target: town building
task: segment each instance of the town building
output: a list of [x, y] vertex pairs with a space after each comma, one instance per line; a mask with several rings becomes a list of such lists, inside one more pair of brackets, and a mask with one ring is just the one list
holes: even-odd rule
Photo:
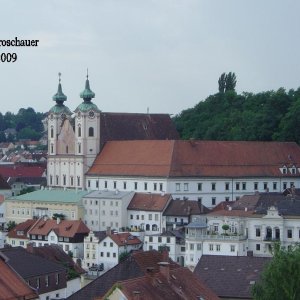
[[300, 188], [300, 148], [295, 142], [266, 142], [214, 141], [154, 140], [150, 141], [108, 141], [85, 176], [90, 189], [103, 188], [149, 193], [170, 193], [174, 199], [182, 199], [195, 200], [210, 208], [223, 201], [235, 201], [244, 195], [259, 192], [283, 192], [286, 188], [293, 187]]
[[56, 263], [32, 254], [28, 252], [22, 247], [15, 247], [13, 248], [9, 248], [1, 249], [1, 254], [7, 257], [7, 264], [17, 272], [27, 283], [29, 287], [33, 288], [38, 294], [40, 300], [57, 299], [66, 297], [67, 293], [66, 268], [61, 265]]
[[96, 190], [98, 191], [93, 191], [87, 194], [82, 198], [82, 202], [85, 209], [84, 221], [87, 226], [93, 231], [101, 231], [105, 230], [109, 227], [115, 230], [120, 231], [124, 231], [127, 226], [128, 219], [127, 214], [127, 208], [131, 200], [134, 195], [134, 192], [126, 191], [120, 191], [116, 190], [112, 191], [104, 190]]
[[111, 113], [101, 112], [97, 106], [92, 100], [96, 95], [90, 88], [89, 80], [87, 75], [85, 87], [80, 96], [84, 101], [76, 107], [74, 118], [68, 107], [63, 104], [68, 98], [63, 94], [60, 79], [57, 93], [52, 97], [56, 103], [49, 111], [46, 122], [48, 127], [48, 159], [47, 163], [48, 177], [48, 186], [56, 187], [79, 188], [89, 188], [89, 185], [85, 178], [85, 174], [92, 165], [96, 157], [106, 142], [112, 140], [174, 139], [180, 138], [169, 115], [163, 114], [141, 114], [119, 113]]
[[51, 218], [56, 214], [62, 214], [68, 220], [76, 220], [83, 219], [85, 214], [82, 202], [82, 197], [89, 193], [88, 191], [80, 190], [74, 190], [45, 188], [40, 190], [25, 194], [8, 198], [5, 200], [6, 204], [6, 221], [14, 221], [17, 223], [25, 222], [27, 219], [38, 218], [46, 216]]
[[240, 300], [249, 299], [253, 299], [251, 292], [253, 285], [259, 281], [263, 271], [267, 265], [272, 260], [269, 258], [246, 256], [229, 256], [203, 255], [197, 265], [194, 271], [195, 275], [206, 283], [208, 287], [222, 299], [235, 299]]
[[135, 193], [127, 208], [128, 214], [128, 226], [131, 231], [141, 232], [145, 232], [145, 234], [153, 234], [162, 233], [164, 229], [163, 218], [163, 213], [172, 198], [170, 194], [166, 194], [162, 193], [161, 194], [147, 193]]

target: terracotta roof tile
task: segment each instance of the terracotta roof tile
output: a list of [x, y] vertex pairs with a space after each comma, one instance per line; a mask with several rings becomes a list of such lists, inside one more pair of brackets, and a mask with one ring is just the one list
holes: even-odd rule
[[242, 177], [265, 176], [297, 177], [300, 174], [281, 174], [280, 168], [284, 166], [300, 166], [300, 148], [296, 143], [290, 142], [271, 142], [209, 141], [154, 140], [150, 141], [113, 141], [106, 144], [103, 150], [96, 159], [93, 165], [88, 172], [88, 176], [94, 174], [111, 176], [115, 175], [134, 176], [170, 176], [168, 177], [193, 176]]
[[12, 165], [7, 166], [0, 166], [0, 173], [4, 178], [15, 177], [40, 177], [44, 174], [46, 167], [38, 166], [15, 165], [14, 165]]
[[74, 237], [75, 235], [81, 233], [86, 234], [90, 233], [88, 227], [81, 221], [83, 220], [61, 220], [58, 225], [56, 220], [48, 219], [46, 221], [41, 218], [38, 221], [29, 232], [29, 234], [40, 235], [48, 235], [51, 230], [54, 230], [58, 236], [67, 237]]
[[129, 233], [118, 233], [114, 234], [110, 234], [109, 236], [118, 246], [131, 245], [142, 244], [141, 240], [138, 238], [134, 236]]
[[4, 259], [1, 256], [0, 261], [0, 299], [28, 299], [26, 300], [33, 299], [38, 299], [38, 297], [36, 293], [32, 290], [22, 278], [6, 264]]
[[7, 236], [10, 238], [27, 239], [28, 239], [27, 234], [30, 229], [37, 221], [37, 220], [30, 219], [26, 220], [26, 221], [16, 225], [16, 227], [9, 231]]
[[129, 204], [127, 209], [130, 210], [135, 210], [154, 211], [158, 211], [162, 212], [165, 208], [169, 202], [171, 198], [171, 194], [167, 194], [161, 195], [162, 194], [142, 193], [135, 193], [134, 197], [132, 199]]

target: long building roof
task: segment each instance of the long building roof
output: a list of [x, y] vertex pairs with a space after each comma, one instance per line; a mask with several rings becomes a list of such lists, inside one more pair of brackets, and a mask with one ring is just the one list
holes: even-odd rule
[[111, 141], [107, 143], [94, 162], [87, 175], [106, 176], [124, 176], [181, 177], [295, 177], [299, 177], [299, 170], [297, 169], [295, 175], [288, 171], [286, 174], [281, 173], [280, 168], [285, 167], [300, 167], [300, 148], [295, 142], [252, 142], [230, 141], [198, 141], [194, 140], [190, 141], [174, 140], [146, 140], [144, 141]]

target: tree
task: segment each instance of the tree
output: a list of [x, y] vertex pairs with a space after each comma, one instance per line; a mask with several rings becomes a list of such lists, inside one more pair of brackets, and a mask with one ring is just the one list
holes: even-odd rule
[[293, 300], [300, 299], [300, 284], [299, 286], [300, 278], [300, 246], [298, 245], [293, 246], [286, 249], [281, 248], [279, 244], [275, 244], [273, 248], [274, 257], [270, 263], [266, 267], [263, 273], [260, 281], [254, 285], [252, 290], [252, 294], [255, 300], [283, 300], [281, 299], [289, 300]]
[[235, 73], [231, 72], [229, 72], [226, 76], [225, 80], [226, 84], [225, 88], [225, 92], [230, 91], [235, 91], [236, 83], [236, 77]]
[[229, 229], [229, 225], [228, 224], [224, 224], [223, 223], [222, 228], [225, 232], [226, 235], [226, 231]]
[[27, 188], [23, 188], [20, 192], [20, 196], [21, 195], [35, 191], [35, 188], [33, 187], [25, 187]]
[[16, 223], [15, 221], [9, 221], [6, 225], [7, 230], [10, 231], [15, 228], [17, 224]]
[[225, 92], [226, 84], [226, 74], [224, 73], [223, 72], [219, 78], [218, 83], [219, 87], [219, 91], [220, 93], [224, 93]]

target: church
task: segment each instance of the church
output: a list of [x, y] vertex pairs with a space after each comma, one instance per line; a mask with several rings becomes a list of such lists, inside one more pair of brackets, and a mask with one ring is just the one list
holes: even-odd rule
[[49, 187], [84, 189], [86, 184], [85, 175], [92, 165], [95, 159], [108, 141], [145, 140], [172, 140], [180, 138], [169, 115], [165, 114], [119, 113], [102, 112], [92, 100], [96, 94], [91, 90], [88, 75], [87, 76], [84, 90], [79, 94], [83, 101], [73, 112], [63, 103], [67, 100], [67, 96], [63, 93], [61, 81], [59, 73], [59, 81], [57, 93], [52, 97], [56, 104], [49, 110], [47, 118], [48, 136], [47, 182]]

